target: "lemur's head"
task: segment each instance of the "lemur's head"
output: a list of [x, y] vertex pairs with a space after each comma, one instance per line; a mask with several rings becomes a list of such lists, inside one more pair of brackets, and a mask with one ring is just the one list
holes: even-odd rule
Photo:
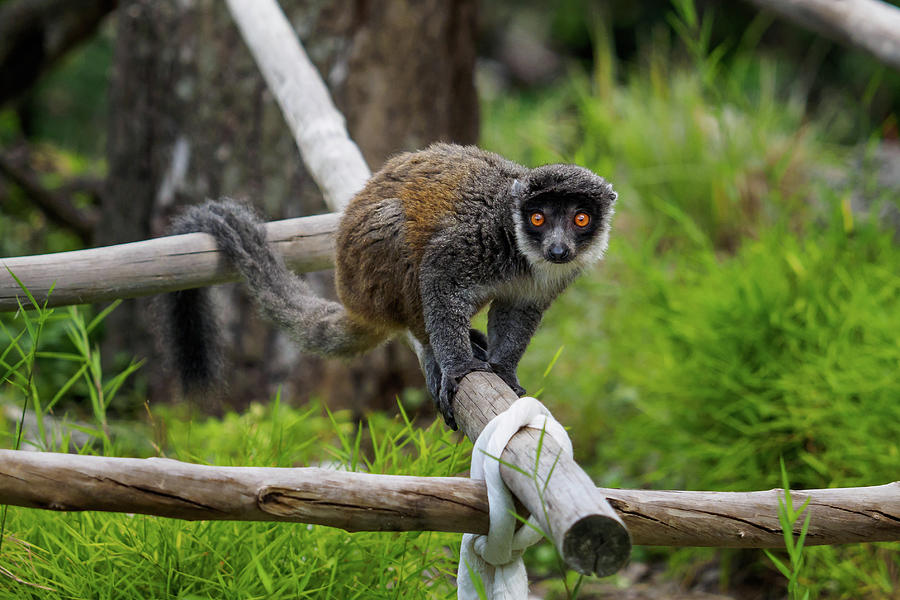
[[513, 197], [513, 217], [516, 224], [516, 238], [518, 247], [533, 267], [548, 269], [558, 264], [561, 268], [584, 267], [602, 258], [608, 244], [610, 224], [617, 195], [609, 183], [589, 170], [575, 165], [553, 164], [531, 170], [526, 178], [514, 181], [510, 190]]

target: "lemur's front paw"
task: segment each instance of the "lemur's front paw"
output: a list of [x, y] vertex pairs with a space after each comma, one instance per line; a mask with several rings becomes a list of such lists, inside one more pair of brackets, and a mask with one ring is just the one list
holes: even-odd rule
[[487, 362], [475, 359], [462, 368], [450, 369], [442, 372], [441, 381], [441, 386], [438, 394], [434, 396], [438, 409], [441, 413], [447, 425], [453, 430], [457, 430], [458, 428], [455, 418], [452, 402], [458, 390], [459, 383], [463, 377], [469, 373], [476, 371], [491, 371], [491, 367]]
[[525, 388], [521, 386], [518, 380], [515, 368], [511, 369], [506, 369], [499, 365], [491, 364], [493, 372], [498, 376], [520, 397], [524, 396], [526, 392]]
[[453, 430], [457, 430], [458, 426], [455, 420], [455, 415], [453, 410], [452, 401], [458, 389], [458, 383], [445, 374], [442, 374], [440, 389], [435, 397], [436, 404], [439, 411], [443, 417], [447, 426]]

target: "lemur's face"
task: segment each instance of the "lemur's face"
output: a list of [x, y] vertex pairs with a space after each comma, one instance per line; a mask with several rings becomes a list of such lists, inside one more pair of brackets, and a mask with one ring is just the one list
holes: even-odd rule
[[589, 170], [575, 165], [557, 165], [544, 166], [531, 170], [523, 181], [515, 180], [510, 187], [518, 247], [532, 266], [545, 273], [554, 272], [560, 273], [584, 267], [602, 258], [608, 243], [610, 224], [617, 195], [609, 183]]
[[585, 261], [592, 262], [602, 254], [606, 242], [597, 234], [607, 229], [607, 217], [598, 203], [584, 196], [547, 193], [526, 199], [519, 207], [519, 220], [521, 250], [533, 264], [541, 262], [559, 265], [576, 262], [583, 265]]

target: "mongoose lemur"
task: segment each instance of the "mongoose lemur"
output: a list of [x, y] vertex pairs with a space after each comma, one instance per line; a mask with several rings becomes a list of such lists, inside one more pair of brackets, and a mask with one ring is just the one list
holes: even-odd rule
[[[249, 208], [227, 200], [192, 207], [173, 223], [172, 233], [205, 232], [214, 236], [222, 252], [236, 265], [265, 315], [290, 332], [302, 350], [326, 356], [351, 356], [364, 352], [399, 332], [409, 331], [421, 346], [417, 347], [429, 389], [448, 425], [456, 428], [451, 402], [462, 377], [473, 371], [493, 371], [519, 395], [525, 394], [516, 376], [517, 366], [547, 307], [582, 269], [601, 258], [606, 248], [616, 195], [609, 183], [587, 169], [574, 165], [554, 164], [530, 169], [475, 147], [435, 144], [423, 151], [401, 154], [389, 160], [351, 201], [341, 219], [336, 239], [336, 281], [339, 303], [320, 298], [267, 247], [264, 225]], [[218, 329], [205, 289], [170, 293], [166, 308], [176, 361], [186, 388], [209, 385], [219, 376]], [[472, 316], [490, 302], [486, 335], [469, 327]]]

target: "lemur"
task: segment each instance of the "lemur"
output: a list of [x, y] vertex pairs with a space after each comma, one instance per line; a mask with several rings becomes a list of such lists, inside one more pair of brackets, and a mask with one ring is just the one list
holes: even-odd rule
[[[517, 378], [517, 366], [547, 307], [583, 269], [604, 256], [617, 194], [605, 179], [577, 165], [553, 164], [531, 169], [473, 146], [435, 144], [424, 150], [394, 156], [374, 175], [343, 211], [336, 238], [336, 284], [339, 303], [321, 298], [267, 246], [264, 225], [251, 209], [228, 199], [191, 207], [172, 224], [171, 233], [206, 232], [214, 237], [220, 250], [238, 269], [264, 315], [289, 332], [302, 350], [329, 357], [347, 357], [362, 353], [406, 330], [416, 339], [427, 386], [447, 424], [456, 430], [452, 401], [461, 379], [473, 370], [494, 372], [520, 396], [525, 393]], [[174, 357], [186, 389], [208, 386], [221, 375], [219, 332], [206, 289], [179, 291], [166, 296], [167, 337], [173, 341]], [[487, 335], [470, 327], [472, 317], [489, 303]]]

